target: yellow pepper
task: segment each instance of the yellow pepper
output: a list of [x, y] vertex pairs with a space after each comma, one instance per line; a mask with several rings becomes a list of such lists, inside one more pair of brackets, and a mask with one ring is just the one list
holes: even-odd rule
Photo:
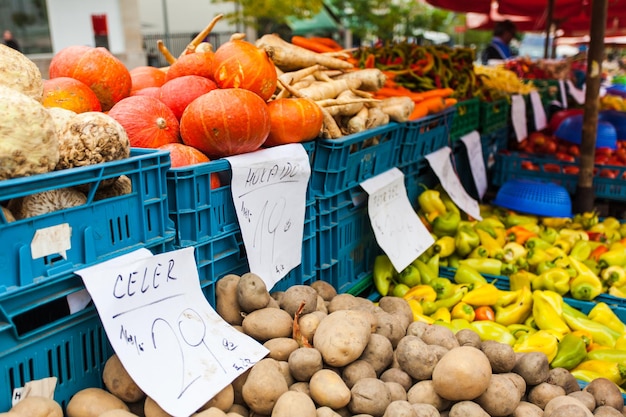
[[612, 309], [606, 303], [602, 302], [597, 302], [588, 314], [589, 319], [601, 323], [618, 332], [622, 334], [626, 333], [626, 324], [624, 324]]
[[475, 312], [472, 306], [464, 302], [459, 302], [452, 308], [451, 315], [451, 319], [464, 319], [470, 322], [474, 320], [475, 316]]
[[475, 306], [490, 305], [495, 305], [501, 295], [501, 291], [493, 284], [487, 283], [475, 287], [462, 297], [462, 301], [470, 305]]
[[512, 290], [518, 290], [524, 287], [531, 287], [531, 283], [536, 274], [535, 274], [527, 270], [523, 269], [509, 276], [510, 288]]
[[474, 321], [470, 323], [472, 329], [480, 336], [481, 340], [493, 340], [513, 346], [516, 340], [514, 336], [508, 331], [507, 327], [493, 321], [481, 320], [479, 321]]
[[429, 285], [423, 284], [411, 288], [408, 292], [404, 294], [403, 298], [408, 301], [410, 300], [414, 300], [420, 303], [423, 301], [435, 301], [437, 297], [437, 294], [434, 288]]
[[504, 255], [503, 247], [504, 243], [500, 244], [496, 238], [492, 237], [489, 233], [482, 229], [477, 228], [476, 231], [480, 239], [480, 245], [486, 249], [487, 249], [490, 258], [501, 259]]
[[455, 333], [460, 330], [465, 329], [471, 329], [471, 325], [469, 320], [461, 318], [453, 318], [450, 323], [450, 324], [452, 328]]
[[526, 256], [528, 251], [526, 247], [521, 244], [517, 242], [509, 242], [504, 245], [503, 250], [503, 262], [514, 262], [521, 258]]
[[430, 316], [435, 322], [442, 321], [448, 323], [450, 323], [451, 319], [451, 313], [449, 309], [445, 307], [440, 307], [432, 314]]
[[409, 305], [413, 314], [413, 320], [417, 322], [423, 322], [429, 324], [434, 323], [434, 320], [428, 316], [424, 315], [423, 312], [422, 307], [419, 301], [412, 299], [406, 301]]
[[517, 339], [520, 339], [529, 335], [537, 331], [538, 330], [534, 328], [523, 324], [512, 324], [507, 326], [506, 326], [509, 330], [512, 335]]
[[614, 348], [617, 349], [622, 350], [626, 350], [626, 333], [625, 333], [618, 337], [618, 338], [615, 343], [615, 344]]
[[441, 214], [447, 212], [447, 209], [441, 199], [441, 196], [439, 191], [432, 189], [425, 189], [418, 197], [418, 202], [421, 208], [424, 212], [428, 214], [433, 213]]
[[612, 381], [617, 385], [620, 385], [626, 382], [626, 366], [612, 361], [592, 359], [590, 360], [586, 360], [577, 365], [573, 370], [585, 370], [594, 372]]
[[513, 348], [515, 352], [536, 352], [536, 351], [544, 353], [548, 357], [548, 361], [551, 362], [557, 354], [559, 340], [551, 332], [544, 330], [538, 330], [524, 338], [521, 342], [513, 344]]
[[618, 265], [614, 265], [606, 268], [601, 271], [601, 278], [605, 285], [618, 287], [626, 285], [626, 269], [623, 267]]
[[563, 301], [561, 296], [557, 293], [545, 290], [535, 290], [533, 293], [533, 304], [532, 311], [535, 322], [538, 328], [544, 330], [552, 329], [561, 334], [565, 334], [570, 332], [570, 328], [561, 316], [562, 316], [562, 305]]
[[455, 252], [456, 246], [455, 242], [455, 238], [451, 236], [442, 236], [436, 240], [434, 244], [435, 249], [435, 253], [439, 254], [442, 259], [451, 255]]
[[619, 298], [626, 298], [626, 286], [618, 287], [614, 286], [610, 286], [608, 290], [608, 294]]
[[495, 320], [496, 322], [506, 326], [524, 322], [532, 312], [533, 299], [530, 287], [522, 287], [521, 289], [514, 291], [515, 297], [508, 304], [496, 303], [494, 310], [495, 310]]
[[573, 298], [581, 300], [592, 300], [603, 292], [603, 287], [602, 282], [600, 279], [588, 266], [572, 257], [569, 257], [570, 263], [577, 273], [576, 277], [570, 282], [570, 291]]
[[568, 308], [563, 310], [563, 318], [569, 327], [573, 330], [586, 330], [591, 334], [594, 342], [606, 346], [613, 348], [620, 334], [620, 333], [601, 323], [582, 317], [577, 316], [571, 313]]

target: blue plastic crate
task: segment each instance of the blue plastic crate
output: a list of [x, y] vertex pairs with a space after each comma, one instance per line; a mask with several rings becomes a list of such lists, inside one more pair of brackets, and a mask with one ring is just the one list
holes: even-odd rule
[[[8, 223], [0, 215], [0, 237], [4, 243], [4, 249], [0, 255], [0, 268], [3, 272], [0, 282], [0, 294], [23, 289], [140, 248], [166, 242], [175, 230], [167, 215], [167, 194], [165, 176], [170, 164], [169, 153], [159, 150], [132, 148], [130, 157], [122, 160], [52, 172], [45, 174], [0, 181], [0, 202], [44, 191], [76, 186], [90, 187], [86, 204]], [[31, 245], [35, 234], [47, 228], [67, 224], [71, 227], [70, 249], [66, 251], [66, 258], [56, 254], [33, 259]], [[125, 195], [94, 201], [95, 188], [103, 181], [116, 178], [122, 175], [129, 177], [132, 183], [132, 192]]]
[[[170, 169], [167, 173], [168, 205], [169, 216], [175, 224], [177, 235], [175, 244], [180, 247], [186, 247], [239, 229], [238, 220], [233, 204], [230, 183], [232, 175], [228, 161], [222, 159], [190, 166]], [[302, 144], [312, 161], [315, 153], [316, 143], [312, 141]], [[221, 183], [221, 187], [211, 189], [211, 179], [213, 175], [219, 176]], [[313, 193], [309, 184], [306, 197], [307, 203], [312, 203], [314, 199]]]
[[364, 180], [384, 172], [391, 168], [396, 166], [402, 131], [402, 124], [392, 122], [385, 125], [337, 139], [318, 139], [312, 167], [311, 186], [315, 197], [333, 195], [337, 193], [356, 186]]
[[428, 164], [423, 157], [443, 147], [450, 143], [450, 132], [456, 111], [456, 107], [451, 107], [439, 113], [422, 118], [417, 120], [404, 123], [404, 132], [400, 147], [400, 152], [398, 162], [398, 166], [402, 168], [415, 163]]
[[345, 190], [344, 192], [318, 201], [318, 252], [319, 268], [317, 272], [319, 279], [328, 282], [336, 288], [338, 292], [345, 292], [361, 281], [371, 279], [373, 264], [375, 257], [382, 252], [376, 240], [371, 226], [366, 204], [362, 200], [360, 204], [355, 205], [350, 192]]

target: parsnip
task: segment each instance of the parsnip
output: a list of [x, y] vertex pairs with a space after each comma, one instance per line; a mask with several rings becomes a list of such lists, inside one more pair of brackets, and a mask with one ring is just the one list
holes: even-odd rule
[[370, 129], [387, 124], [388, 124], [390, 120], [390, 116], [382, 110], [382, 108], [378, 106], [373, 106], [368, 109], [368, 118], [366, 124], [366, 129]]
[[285, 41], [275, 34], [267, 34], [256, 40], [256, 46], [265, 50], [276, 65], [285, 71], [296, 70], [318, 64], [330, 69], [349, 69], [354, 68], [352, 64], [346, 61], [323, 54], [313, 52]]
[[346, 134], [352, 134], [360, 132], [366, 130], [366, 126], [369, 113], [369, 109], [364, 106], [363, 108], [346, 122], [345, 125], [346, 126], [344, 130]]
[[374, 68], [369, 69], [364, 69], [345, 72], [334, 77], [334, 79], [359, 79], [361, 82], [360, 89], [366, 91], [376, 91], [384, 86], [387, 77], [385, 75], [380, 69]]
[[343, 134], [336, 121], [333, 117], [325, 108], [321, 108], [322, 112], [324, 116], [324, 120], [322, 132], [322, 137], [328, 139], [335, 139], [339, 138], [343, 136]]
[[[199, 46], [204, 43], [203, 41], [210, 33], [213, 29], [216, 24], [223, 16], [223, 14], [217, 14], [212, 20], [201, 32], [196, 35], [183, 51], [180, 56], [191, 53], [196, 52], [201, 52], [198, 49]], [[206, 51], [207, 47], [203, 45], [202, 50]], [[209, 44], [210, 48], [209, 51], [212, 50], [212, 45]]]
[[337, 97], [342, 92], [348, 90], [357, 89], [362, 81], [354, 79], [349, 80], [340, 80], [320, 81], [312, 84], [308, 87], [299, 89], [299, 93], [304, 97], [310, 98], [315, 101]]
[[316, 102], [318, 105], [327, 109], [332, 116], [352, 116], [359, 112], [364, 107], [365, 103], [369, 103], [376, 102], [377, 100], [361, 98], [349, 90], [345, 90], [338, 95], [336, 99], [331, 99], [321, 100]]
[[415, 102], [409, 97], [403, 96], [396, 97], [390, 97], [385, 99], [381, 101], [381, 108], [385, 113], [389, 115], [390, 119], [397, 122], [404, 122], [408, 121], [411, 114], [415, 106]]

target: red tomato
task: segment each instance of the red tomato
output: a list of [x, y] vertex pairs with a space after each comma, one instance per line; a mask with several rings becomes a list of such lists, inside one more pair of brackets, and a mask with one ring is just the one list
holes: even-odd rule
[[475, 309], [475, 319], [476, 321], [483, 320], [494, 321], [495, 319], [495, 313], [491, 306], [480, 306]]
[[563, 166], [563, 171], [565, 174], [578, 175], [579, 173], [579, 167], [574, 165], [568, 165], [564, 167]]
[[573, 162], [575, 161], [575, 157], [568, 153], [558, 152], [555, 155], [556, 158], [562, 161]]
[[561, 173], [561, 165], [554, 163], [545, 163], [542, 165], [544, 173], [545, 172], [556, 173]]
[[599, 174], [600, 177], [614, 179], [616, 178], [619, 172], [616, 170], [606, 169], [602, 169]]

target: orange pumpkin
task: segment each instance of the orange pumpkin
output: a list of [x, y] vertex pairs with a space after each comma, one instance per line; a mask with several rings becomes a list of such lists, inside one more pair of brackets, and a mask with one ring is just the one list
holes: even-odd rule
[[216, 84], [210, 79], [196, 75], [186, 75], [167, 81], [161, 88], [161, 93], [160, 100], [172, 109], [176, 117], [180, 120], [184, 111], [188, 104], [198, 97], [216, 88]]
[[186, 109], [181, 119], [181, 136], [184, 143], [200, 150], [211, 158], [218, 158], [250, 152], [258, 150], [268, 136], [270, 128], [270, 118], [267, 103], [256, 94], [244, 89], [233, 88], [229, 89], [216, 89], [195, 99]]
[[[176, 168], [185, 167], [201, 163], [210, 162], [210, 159], [204, 154], [196, 148], [180, 143], [170, 143], [158, 147], [159, 150], [165, 150], [170, 152], [171, 168]], [[218, 188], [222, 185], [218, 173], [211, 173], [210, 178], [210, 188], [213, 189]]]
[[269, 100], [274, 93], [277, 85], [277, 75], [275, 65], [264, 50], [257, 47], [253, 44], [243, 40], [232, 40], [223, 44], [216, 50], [213, 61], [213, 77], [220, 88], [241, 88], [249, 90], [257, 94], [265, 101]]
[[130, 96], [135, 96], [139, 95], [144, 96], [149, 96], [160, 100], [161, 96], [161, 87], [148, 87], [133, 91]]
[[81, 113], [91, 111], [101, 111], [101, 105], [96, 95], [87, 85], [80, 81], [69, 77], [58, 77], [44, 81], [43, 99], [42, 104], [46, 107], [60, 107], [77, 113]]
[[130, 141], [131, 147], [150, 148], [155, 148], [168, 143], [180, 142], [180, 133], [178, 120], [170, 109], [158, 99], [151, 97], [138, 95], [125, 98], [114, 105], [108, 113], [112, 117], [120, 123], [125, 129]]
[[129, 96], [132, 82], [129, 71], [122, 62], [105, 48], [78, 45], [66, 47], [53, 56], [49, 68], [50, 78], [64, 77], [71, 77], [83, 82], [94, 91], [100, 102], [103, 111], [107, 111], [116, 103], [122, 99]]
[[280, 98], [269, 102], [268, 105], [271, 126], [269, 135], [264, 144], [269, 147], [289, 143], [299, 143], [312, 140], [318, 136], [322, 128], [323, 122], [323, 114], [319, 106], [311, 100], [306, 98]]
[[196, 75], [208, 78], [213, 80], [212, 64], [214, 56], [214, 53], [210, 51], [204, 52], [196, 52], [184, 55], [177, 59], [168, 69], [166, 75], [166, 80], [168, 81], [181, 76], [190, 75]]
[[131, 95], [138, 90], [149, 87], [159, 87], [165, 83], [166, 79], [166, 73], [163, 71], [157, 68], [149, 66], [139, 66], [130, 70], [131, 82], [132, 82], [131, 91]]

